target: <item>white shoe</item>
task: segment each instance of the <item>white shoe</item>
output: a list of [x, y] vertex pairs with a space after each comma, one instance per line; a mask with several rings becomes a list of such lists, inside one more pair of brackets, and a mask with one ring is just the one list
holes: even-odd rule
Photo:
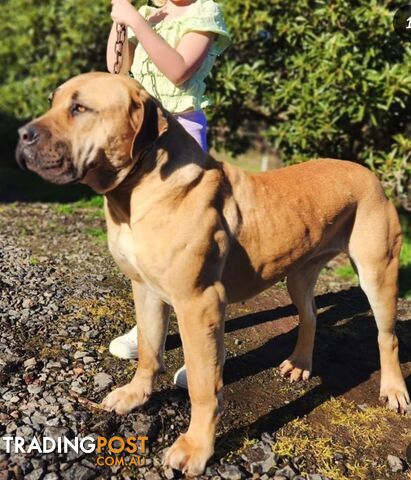
[[[185, 389], [188, 389], [187, 373], [185, 365], [184, 365], [178, 369], [174, 375], [173, 382], [177, 387]], [[227, 356], [227, 352], [224, 348], [224, 362], [222, 363], [225, 363]]]
[[109, 350], [111, 354], [122, 359], [137, 359], [138, 355], [137, 327], [135, 326], [127, 333], [112, 340], [109, 346]]

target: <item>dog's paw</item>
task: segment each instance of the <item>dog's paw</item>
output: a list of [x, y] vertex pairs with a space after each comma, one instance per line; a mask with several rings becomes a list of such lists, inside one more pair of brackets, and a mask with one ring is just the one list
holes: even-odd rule
[[391, 410], [406, 414], [411, 414], [411, 404], [409, 395], [405, 385], [398, 387], [391, 387], [381, 388], [380, 397], [380, 401], [383, 403]]
[[212, 449], [205, 447], [199, 443], [202, 440], [199, 438], [194, 442], [190, 440], [186, 434], [182, 434], [167, 451], [164, 460], [164, 464], [167, 466], [177, 470], [181, 470], [184, 474], [190, 477], [200, 476], [204, 472], [207, 461], [213, 453]]
[[296, 382], [300, 380], [308, 380], [311, 374], [312, 367], [311, 360], [300, 358], [295, 357], [291, 357], [287, 359], [280, 364], [280, 373], [282, 377], [288, 376], [291, 382]]
[[103, 408], [110, 411], [114, 411], [118, 414], [125, 414], [142, 405], [149, 399], [151, 393], [151, 389], [146, 389], [142, 386], [130, 383], [122, 387], [117, 388], [105, 397], [102, 403]]

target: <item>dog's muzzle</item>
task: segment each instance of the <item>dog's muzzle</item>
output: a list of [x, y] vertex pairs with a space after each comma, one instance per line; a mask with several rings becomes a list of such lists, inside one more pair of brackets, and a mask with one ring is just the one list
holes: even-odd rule
[[24, 126], [19, 129], [19, 141], [16, 150], [16, 160], [21, 169], [32, 171], [38, 174], [47, 181], [58, 184], [67, 184], [79, 182], [84, 175], [79, 172], [77, 172], [71, 159], [70, 150], [66, 142], [59, 140], [53, 140], [51, 133], [47, 128], [32, 123]]

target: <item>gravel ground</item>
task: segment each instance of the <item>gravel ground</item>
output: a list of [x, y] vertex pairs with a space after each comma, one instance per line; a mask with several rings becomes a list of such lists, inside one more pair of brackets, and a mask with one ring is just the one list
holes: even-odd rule
[[[56, 454], [5, 454], [5, 441], [0, 438], [0, 479], [54, 480], [61, 479], [68, 480], [142, 478], [149, 480], [181, 478], [179, 473], [162, 467], [161, 462], [165, 447], [187, 428], [189, 417], [189, 403], [185, 392], [170, 386], [170, 373], [160, 383], [160, 387], [148, 404], [138, 411], [123, 417], [100, 411], [96, 406], [115, 384], [125, 383], [135, 369], [136, 362], [123, 362], [110, 356], [107, 350], [109, 340], [132, 324], [133, 309], [128, 283], [117, 270], [109, 256], [100, 231], [104, 226], [101, 215], [82, 209], [66, 215], [50, 205], [15, 205], [1, 207], [0, 215], [0, 435], [22, 436], [29, 442], [34, 435], [51, 437], [98, 436], [120, 436], [147, 435], [149, 440], [144, 467], [100, 467], [96, 465], [96, 455]], [[300, 480], [320, 480], [326, 478], [314, 472], [300, 476], [300, 467], [305, 461], [300, 457], [282, 457], [271, 449], [275, 442], [275, 431], [264, 433], [237, 452], [213, 458], [202, 478]], [[392, 454], [387, 470], [400, 478], [407, 467], [403, 460]], [[335, 465], [344, 460], [336, 455]], [[178, 366], [181, 356], [174, 358]], [[229, 356], [237, 355], [229, 350]], [[175, 324], [171, 333], [175, 335]]]

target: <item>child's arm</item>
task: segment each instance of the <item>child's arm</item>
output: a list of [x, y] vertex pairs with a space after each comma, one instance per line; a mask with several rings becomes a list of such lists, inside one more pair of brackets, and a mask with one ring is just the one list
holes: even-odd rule
[[147, 53], [150, 58], [160, 71], [172, 82], [176, 85], [180, 85], [192, 76], [201, 65], [208, 52], [213, 42], [215, 34], [210, 32], [190, 32], [183, 36], [176, 49], [172, 47], [160, 36], [154, 31], [146, 21], [129, 2], [128, 0], [112, 0], [112, 12], [111, 14], [113, 21], [125, 24], [131, 27], [134, 32], [137, 39]]
[[[107, 44], [107, 48], [106, 57], [107, 68], [110, 73], [114, 73], [114, 65], [117, 59], [115, 52], [115, 45], [117, 38], [116, 23], [113, 23], [109, 36]], [[127, 74], [131, 67], [134, 55], [135, 45], [127, 39], [127, 31], [125, 34], [125, 39], [122, 50], [122, 61], [121, 68], [119, 74]]]

